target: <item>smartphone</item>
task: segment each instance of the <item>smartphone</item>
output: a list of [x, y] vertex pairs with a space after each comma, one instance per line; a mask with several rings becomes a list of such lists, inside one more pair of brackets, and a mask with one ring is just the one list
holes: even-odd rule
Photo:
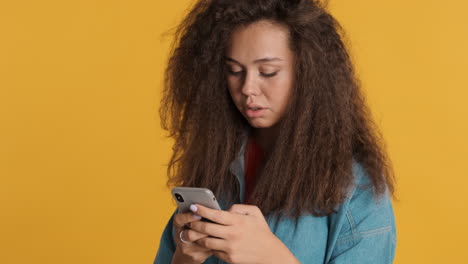
[[[206, 188], [188, 187], [174, 187], [171, 192], [173, 197], [177, 204], [179, 209], [179, 213], [184, 213], [191, 212], [190, 207], [191, 204], [199, 204], [212, 209], [221, 210], [221, 208], [218, 203], [212, 191]], [[213, 222], [209, 220], [202, 217], [201, 221]]]

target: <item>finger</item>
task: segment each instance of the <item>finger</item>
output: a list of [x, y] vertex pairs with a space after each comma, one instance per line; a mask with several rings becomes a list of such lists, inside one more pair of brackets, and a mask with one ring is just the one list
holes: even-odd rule
[[184, 245], [189, 248], [190, 252], [207, 252], [212, 250], [210, 249], [205, 247], [194, 242], [193, 243], [187, 244]]
[[191, 249], [187, 249], [190, 250], [190, 252], [207, 252], [211, 251], [211, 249], [204, 247], [194, 242], [195, 243], [187, 244], [185, 245]]
[[190, 223], [190, 229], [194, 230], [201, 233], [220, 238], [227, 238], [229, 230], [228, 231], [229, 227], [228, 226], [222, 225], [216, 223], [212, 223], [200, 221], [196, 221], [198, 222], [194, 222]]
[[[196, 252], [206, 252], [212, 250], [198, 244], [194, 242], [184, 243], [183, 242], [179, 240], [180, 243], [179, 244], [183, 250], [184, 254], [188, 254]], [[183, 239], [186, 241], [188, 241], [185, 234], [186, 233], [186, 229], [182, 234]]]
[[[194, 243], [197, 240], [192, 240], [193, 233], [192, 235], [189, 231], [189, 229], [182, 229], [184, 230], [177, 231], [177, 232], [174, 236], [176, 243], [182, 248], [185, 253], [188, 253], [200, 251], [206, 251], [211, 250]], [[205, 234], [201, 234], [205, 237], [207, 237], [207, 235]], [[195, 231], [191, 230], [193, 232], [197, 232]], [[180, 240], [183, 239], [184, 241]]]
[[185, 229], [182, 235], [184, 240], [188, 241], [193, 242], [204, 237], [207, 237], [208, 235], [209, 234], [202, 233], [192, 229]]
[[237, 215], [226, 211], [213, 209], [198, 204], [190, 205], [190, 209], [195, 213], [200, 216], [210, 220], [217, 223], [225, 225], [232, 225], [234, 222]]
[[195, 241], [195, 243], [201, 246], [212, 250], [227, 251], [227, 247], [228, 243], [226, 240], [218, 238], [206, 237]]
[[174, 225], [177, 227], [182, 227], [186, 224], [190, 222], [198, 221], [202, 218], [201, 217], [191, 212], [187, 212], [189, 213], [180, 213], [175, 215], [174, 218]]

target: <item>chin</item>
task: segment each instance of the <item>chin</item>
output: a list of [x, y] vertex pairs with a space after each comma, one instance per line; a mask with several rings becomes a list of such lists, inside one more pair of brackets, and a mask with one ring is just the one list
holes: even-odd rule
[[248, 120], [249, 124], [253, 127], [256, 128], [267, 128], [272, 127], [272, 124], [269, 122], [265, 120], [259, 119], [254, 119], [252, 120]]

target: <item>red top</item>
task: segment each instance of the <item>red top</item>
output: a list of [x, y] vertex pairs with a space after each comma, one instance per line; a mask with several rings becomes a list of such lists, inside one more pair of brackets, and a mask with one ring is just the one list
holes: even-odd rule
[[244, 156], [245, 172], [245, 202], [246, 204], [254, 188], [255, 184], [256, 171], [258, 167], [264, 159], [264, 152], [260, 147], [255, 140], [253, 136], [249, 136], [247, 144], [246, 153]]

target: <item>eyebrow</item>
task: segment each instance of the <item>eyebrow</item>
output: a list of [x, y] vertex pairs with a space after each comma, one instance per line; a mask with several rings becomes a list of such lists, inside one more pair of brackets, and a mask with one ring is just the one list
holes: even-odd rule
[[[273, 57], [266, 57], [264, 58], [258, 59], [253, 62], [256, 63], [265, 62], [278, 61], [282, 61], [282, 59]], [[241, 63], [237, 61], [232, 58], [225, 56], [224, 56], [227, 61], [231, 61], [240, 65], [242, 65]]]

